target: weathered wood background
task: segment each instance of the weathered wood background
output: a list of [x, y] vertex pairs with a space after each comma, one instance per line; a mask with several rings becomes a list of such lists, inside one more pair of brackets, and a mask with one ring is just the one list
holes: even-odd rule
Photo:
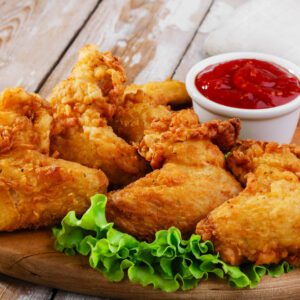
[[[144, 82], [151, 80], [162, 80], [168, 77], [184, 80], [185, 75], [189, 67], [206, 56], [202, 49], [203, 42], [207, 34], [216, 27], [219, 22], [247, 0], [158, 0], [154, 1], [138, 0], [70, 0], [66, 1], [54, 0], [0, 0], [0, 89], [11, 86], [22, 86], [31, 91], [40, 92], [43, 96], [47, 96], [55, 84], [67, 75], [76, 58], [77, 51], [86, 43], [94, 43], [99, 45], [101, 50], [110, 50], [124, 61], [129, 81]], [[82, 296], [33, 285], [0, 275], [0, 299], [93, 299], [92, 297]]]

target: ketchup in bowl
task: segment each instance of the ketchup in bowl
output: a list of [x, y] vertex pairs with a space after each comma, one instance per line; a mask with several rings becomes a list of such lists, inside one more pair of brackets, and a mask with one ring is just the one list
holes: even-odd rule
[[256, 59], [237, 59], [228, 62], [212, 65], [207, 67], [196, 76], [195, 84], [199, 92], [212, 101], [230, 107], [246, 109], [261, 109], [270, 108], [283, 105], [293, 100], [300, 95], [300, 83], [297, 77], [284, 68], [276, 64]]

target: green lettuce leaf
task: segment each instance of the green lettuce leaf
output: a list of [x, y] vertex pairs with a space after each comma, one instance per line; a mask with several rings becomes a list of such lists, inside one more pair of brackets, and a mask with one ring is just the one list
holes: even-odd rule
[[133, 282], [145, 286], [149, 285], [167, 292], [174, 292], [179, 289], [188, 290], [196, 287], [201, 280], [206, 280], [210, 275], [227, 280], [231, 286], [237, 288], [256, 287], [264, 275], [269, 275], [273, 277], [277, 277], [291, 270], [291, 266], [286, 261], [280, 264], [259, 266], [251, 264], [239, 266], [232, 266], [227, 264], [220, 259], [219, 254], [215, 252], [211, 241], [201, 241], [201, 236], [193, 234], [189, 240], [183, 240], [180, 231], [175, 227], [157, 232], [155, 239], [152, 243], [138, 241], [133, 236], [119, 231], [113, 228], [113, 223], [108, 223], [105, 216], [105, 210], [107, 199], [105, 195], [96, 195], [91, 198], [91, 206], [79, 220], [73, 211], [68, 213], [62, 221], [60, 227], [53, 228], [53, 233], [55, 237], [55, 249], [72, 256], [77, 253], [89, 257], [89, 263], [91, 267], [101, 272], [108, 280], [116, 282], [121, 281], [127, 272], [128, 278]]

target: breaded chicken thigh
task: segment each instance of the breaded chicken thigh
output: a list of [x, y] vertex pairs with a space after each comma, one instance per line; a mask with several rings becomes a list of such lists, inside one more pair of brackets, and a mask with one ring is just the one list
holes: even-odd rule
[[228, 157], [228, 165], [235, 176], [239, 178], [240, 182], [246, 186], [245, 190], [236, 197], [229, 200], [214, 210], [203, 220], [197, 226], [196, 232], [201, 235], [203, 239], [212, 241], [223, 259], [231, 264], [236, 265], [248, 261], [258, 264], [264, 264], [277, 263], [284, 259], [296, 265], [300, 263], [300, 149], [292, 145], [279, 145], [275, 143], [248, 141], [239, 142]]
[[104, 171], [113, 186], [123, 186], [144, 175], [147, 169], [147, 164], [138, 154], [135, 148], [116, 135], [107, 122], [112, 119], [117, 106], [121, 103], [124, 89], [125, 75], [123, 68], [119, 60], [108, 52], [101, 53], [93, 46], [89, 45], [80, 50], [79, 58], [68, 79], [58, 84], [51, 94], [50, 101], [54, 111], [54, 123], [51, 140], [51, 153], [56, 157], [60, 157], [64, 159], [77, 162], [92, 168], [98, 168]]
[[90, 206], [90, 197], [96, 193], [102, 193], [106, 192], [108, 181], [104, 173], [98, 170], [88, 168], [76, 163], [55, 159], [48, 156], [49, 151], [50, 131], [52, 119], [49, 104], [37, 95], [28, 93], [20, 88], [4, 90], [0, 97], [0, 231], [10, 231], [25, 228], [34, 228], [47, 225], [53, 225], [60, 221], [68, 211], [74, 210], [80, 215]]
[[234, 119], [227, 121], [215, 121], [199, 125], [196, 114], [191, 110], [183, 110], [171, 114], [171, 116], [153, 122], [151, 129], [147, 131], [140, 145], [140, 152], [151, 164], [153, 168], [157, 169], [121, 190], [109, 193], [107, 207], [107, 216], [118, 228], [143, 240], [152, 240], [156, 231], [174, 226], [180, 229], [185, 237], [193, 232], [198, 221], [223, 202], [236, 195], [242, 190], [240, 185], [225, 168], [224, 154], [210, 141], [213, 139], [218, 140], [223, 148], [229, 149], [236, 140], [239, 130], [239, 122]]

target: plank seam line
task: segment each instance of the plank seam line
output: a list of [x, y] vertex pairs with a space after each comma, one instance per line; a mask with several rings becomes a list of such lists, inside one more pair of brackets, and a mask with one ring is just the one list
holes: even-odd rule
[[54, 300], [56, 297], [58, 290], [57, 289], [53, 289], [52, 291], [52, 295], [47, 299], [49, 300]]
[[49, 70], [41, 80], [36, 89], [35, 92], [39, 92], [54, 70], [71, 46], [80, 33], [91, 18], [95, 12], [98, 8], [102, 1], [103, 0], [98, 0], [97, 4], [95, 6], [90, 12], [85, 19], [82, 24], [75, 32], [73, 36], [69, 41], [64, 49], [52, 66], [51, 66]]
[[172, 73], [171, 78], [173, 78], [178, 68], [182, 61], [189, 49], [193, 41], [194, 41], [197, 34], [200, 28], [210, 11], [215, 1], [216, 0], [212, 0], [212, 1], [209, 6], [203, 17], [199, 23], [199, 24], [196, 29], [190, 41], [184, 51], [182, 56], [181, 57], [179, 61], [175, 67], [174, 71]]

